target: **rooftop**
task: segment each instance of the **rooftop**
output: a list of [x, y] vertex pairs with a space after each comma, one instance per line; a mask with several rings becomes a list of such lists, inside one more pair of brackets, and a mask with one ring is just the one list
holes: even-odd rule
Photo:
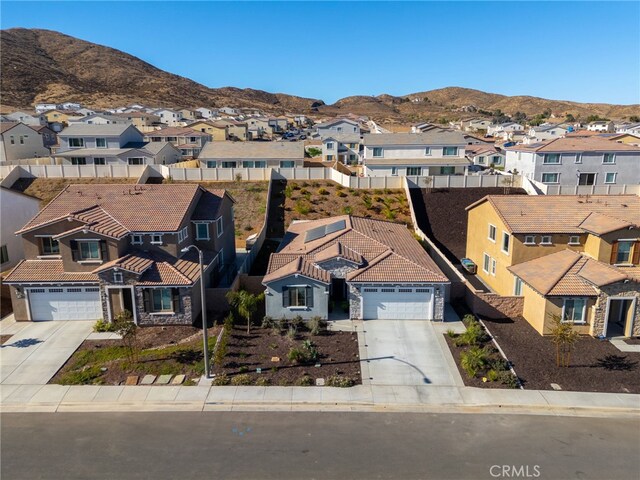
[[220, 141], [206, 143], [199, 156], [200, 159], [238, 158], [247, 159], [251, 158], [262, 159], [304, 159], [304, 142], [242, 142]]
[[601, 151], [605, 152], [622, 151], [638, 152], [640, 155], [640, 148], [638, 147], [622, 143], [613, 142], [605, 138], [597, 136], [584, 137], [570, 136], [551, 140], [546, 142], [541, 142], [528, 145], [519, 144], [512, 147], [508, 147], [507, 150], [518, 151], [541, 152], [574, 152]]
[[402, 133], [364, 134], [364, 144], [368, 146], [377, 145], [385, 146], [386, 145], [465, 145], [467, 142], [461, 132], [434, 130], [422, 133]]
[[95, 135], [114, 136], [120, 136], [126, 130], [130, 128], [135, 128], [130, 123], [108, 124], [103, 125], [99, 124], [72, 123], [58, 134], [61, 136], [91, 136]]

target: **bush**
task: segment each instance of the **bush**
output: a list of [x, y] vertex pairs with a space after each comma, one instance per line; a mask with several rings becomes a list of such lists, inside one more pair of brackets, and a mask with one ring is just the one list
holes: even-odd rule
[[272, 317], [268, 316], [264, 316], [261, 324], [261, 328], [265, 328], [263, 329], [269, 328], [273, 328], [274, 324], [274, 320]]
[[297, 314], [294, 318], [289, 321], [289, 325], [295, 328], [297, 332], [304, 324], [304, 322], [302, 316], [298, 315]]
[[342, 191], [336, 191], [335, 194], [337, 197], [342, 198], [347, 196], [347, 194]]
[[316, 361], [319, 355], [317, 349], [313, 343], [309, 340], [305, 340], [300, 347], [292, 347], [289, 351], [287, 356], [290, 362], [296, 364], [304, 364], [314, 362]]
[[323, 187], [318, 190], [318, 194], [321, 195], [328, 195], [329, 193], [327, 189]]
[[309, 213], [310, 211], [310, 206], [305, 202], [298, 200], [295, 204], [294, 208], [297, 213], [301, 215], [305, 215]]
[[338, 375], [333, 375], [326, 379], [325, 385], [331, 387], [347, 388], [355, 385], [355, 381], [351, 378]]
[[465, 371], [469, 377], [475, 377], [478, 372], [486, 363], [486, 352], [478, 347], [474, 346], [467, 351], [462, 353], [460, 358], [462, 367]]
[[116, 328], [116, 327], [115, 323], [106, 321], [101, 319], [97, 320], [93, 327], [93, 331], [96, 332], [115, 332]]
[[235, 386], [245, 386], [250, 385], [253, 383], [250, 375], [245, 373], [246, 374], [242, 374], [234, 376], [231, 380], [231, 384]]
[[309, 320], [307, 326], [309, 329], [311, 335], [314, 336], [318, 335], [322, 332], [326, 330], [327, 326], [327, 322], [320, 317], [316, 316]]
[[335, 187], [337, 191], [340, 191], [344, 189], [345, 187], [343, 185], [339, 184], [338, 183]]
[[271, 382], [270, 381], [267, 377], [260, 377], [255, 381], [255, 385], [258, 386], [269, 386]]
[[284, 196], [287, 198], [291, 198], [293, 193], [293, 188], [289, 185], [288, 184], [284, 190]]
[[450, 338], [455, 338], [456, 336], [456, 334], [454, 330], [452, 329], [448, 329], [446, 332], [447, 336]]
[[346, 206], [342, 208], [342, 213], [346, 215], [351, 215], [353, 211], [352, 207], [350, 206]]
[[322, 154], [322, 150], [318, 148], [312, 147], [311, 147], [307, 149], [307, 152], [310, 157], [316, 157], [321, 155]]
[[495, 357], [488, 360], [487, 365], [488, 368], [494, 370], [498, 372], [509, 370], [509, 364], [506, 360], [501, 357]]
[[229, 385], [230, 381], [230, 380], [226, 374], [227, 373], [223, 373], [223, 374], [215, 376], [212, 382], [213, 387], [214, 386], [222, 386]]
[[370, 196], [368, 195], [363, 195], [362, 200], [366, 208], [369, 210], [372, 208], [373, 202]]
[[296, 383], [297, 386], [312, 386], [315, 384], [314, 383], [313, 379], [309, 376], [308, 375], [304, 375], [297, 380]]
[[474, 321], [468, 324], [465, 332], [457, 337], [454, 343], [457, 346], [472, 345], [476, 345], [486, 339], [486, 335], [484, 332], [480, 323], [474, 320]]
[[297, 330], [293, 325], [289, 325], [289, 326], [286, 333], [286, 337], [289, 341], [294, 342], [297, 334]]
[[476, 319], [474, 315], [472, 314], [465, 314], [462, 320], [465, 326], [467, 326], [472, 323], [476, 322]]
[[504, 385], [509, 388], [517, 388], [519, 384], [517, 377], [513, 375], [510, 371], [502, 371], [504, 372], [500, 372], [499, 377], [500, 382]]
[[500, 375], [496, 370], [492, 369], [490, 369], [489, 371], [488, 369], [486, 376], [488, 381], [493, 382], [497, 381], [500, 377]]

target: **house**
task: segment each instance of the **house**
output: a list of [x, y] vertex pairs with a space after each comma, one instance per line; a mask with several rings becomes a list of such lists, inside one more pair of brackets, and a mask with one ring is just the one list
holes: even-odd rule
[[83, 123], [93, 125], [123, 124], [133, 124], [130, 120], [117, 114], [103, 113], [94, 113], [71, 121], [68, 123]]
[[546, 125], [534, 126], [529, 129], [525, 138], [525, 143], [535, 143], [558, 138], [565, 136], [569, 131], [565, 128], [557, 125], [547, 124]]
[[43, 135], [26, 124], [11, 122], [0, 122], [0, 163], [9, 163], [21, 159], [41, 157], [45, 157], [50, 155], [50, 150], [44, 144]]
[[478, 165], [484, 167], [497, 167], [500, 169], [504, 169], [505, 163], [505, 154], [492, 145], [483, 144], [465, 145], [465, 155], [468, 160], [475, 165]]
[[434, 131], [432, 130], [441, 131], [447, 130], [440, 125], [436, 125], [428, 122], [424, 122], [412, 126], [411, 129], [411, 133], [424, 133], [428, 131]]
[[29, 127], [39, 134], [42, 139], [43, 146], [47, 149], [49, 155], [51, 151], [51, 148], [57, 145], [57, 134], [53, 130], [46, 126], [29, 125]]
[[62, 107], [60, 104], [52, 103], [38, 103], [35, 105], [35, 109], [36, 113], [40, 114], [51, 110], [55, 110], [62, 109]]
[[478, 277], [497, 294], [504, 297], [523, 297], [523, 317], [541, 334], [549, 333], [553, 314], [573, 323], [578, 332], [595, 336], [640, 335], [640, 197], [633, 195], [595, 196], [544, 196], [505, 195], [501, 196], [487, 196], [468, 207], [468, 226], [466, 256], [478, 264]]
[[183, 126], [182, 116], [180, 112], [175, 110], [167, 109], [158, 109], [150, 112], [160, 117], [160, 122], [167, 125], [172, 127], [179, 126]]
[[121, 118], [132, 124], [141, 131], [149, 131], [157, 127], [162, 125], [162, 123], [159, 116], [157, 115], [141, 111], [126, 112], [128, 113], [115, 114], [112, 116]]
[[524, 134], [524, 128], [522, 125], [515, 122], [506, 122], [499, 124], [492, 124], [487, 127], [487, 134], [493, 136], [500, 136], [503, 134], [511, 134], [509, 133], [518, 134]]
[[301, 114], [298, 114], [293, 116], [293, 121], [297, 127], [304, 127], [310, 124], [311, 120], [305, 115]]
[[167, 127], [162, 129], [153, 131], [146, 133], [144, 138], [146, 142], [170, 142], [180, 149], [183, 159], [198, 158], [202, 149], [206, 143], [212, 139], [211, 135], [188, 127]]
[[150, 152], [153, 156], [154, 162], [155, 164], [168, 165], [182, 161], [183, 159], [182, 151], [172, 143], [167, 141], [162, 142], [149, 142], [145, 144], [143, 149], [147, 152]]
[[218, 112], [224, 114], [231, 116], [234, 116], [239, 114], [238, 110], [230, 107], [223, 107], [218, 109]]
[[271, 127], [272, 133], [282, 133], [287, 131], [289, 123], [286, 117], [283, 118], [273, 117], [268, 119], [268, 125]]
[[355, 134], [336, 134], [322, 138], [322, 160], [328, 162], [337, 161], [346, 165], [357, 165], [360, 161], [360, 146], [362, 141], [359, 135]]
[[466, 120], [461, 122], [461, 126], [462, 130], [469, 132], [480, 132], [478, 131], [486, 132], [492, 124], [491, 120], [479, 118], [477, 118]]
[[523, 175], [530, 179], [544, 184], [561, 185], [597, 185], [636, 184], [640, 183], [640, 148], [628, 144], [613, 142], [599, 136], [579, 137], [569, 137], [527, 145], [515, 145], [506, 149], [506, 170], [516, 169]]
[[5, 272], [17, 264], [20, 260], [24, 258], [24, 252], [22, 240], [13, 233], [20, 229], [25, 223], [36, 215], [39, 210], [40, 200], [25, 194], [16, 190], [0, 187], [0, 205], [2, 221], [0, 223], [0, 272]]
[[289, 228], [276, 253], [271, 254], [267, 271], [262, 283], [266, 287], [265, 296], [266, 315], [275, 318], [291, 318], [299, 316], [309, 319], [317, 316], [326, 319], [344, 303], [350, 319], [442, 320], [449, 281], [408, 229], [401, 224], [361, 217], [341, 216], [309, 221], [294, 222]]
[[332, 135], [339, 134], [355, 134], [359, 136], [361, 132], [359, 124], [355, 121], [343, 118], [330, 121], [324, 123], [316, 124], [315, 127], [316, 134], [322, 138]]
[[83, 107], [80, 103], [71, 102], [65, 102], [60, 105], [61, 109], [65, 110], [76, 111]]
[[229, 124], [221, 121], [211, 121], [199, 120], [188, 125], [188, 128], [202, 132], [208, 134], [212, 137], [212, 141], [222, 141], [229, 140]]
[[635, 146], [640, 146], [640, 134], [636, 135], [628, 133], [617, 133], [615, 134], [603, 134], [602, 136], [608, 140]]
[[181, 115], [183, 121], [188, 122], [192, 122], [197, 120], [198, 119], [202, 118], [199, 111], [192, 109], [185, 108], [178, 110], [178, 111]]
[[634, 123], [630, 124], [626, 124], [620, 127], [621, 128], [616, 128], [616, 133], [627, 134], [635, 135], [640, 137], [640, 123]]
[[202, 166], [209, 168], [289, 168], [302, 167], [304, 163], [304, 142], [217, 142], [213, 141], [206, 144], [199, 157]]
[[607, 133], [615, 133], [615, 126], [613, 121], [608, 121], [602, 120], [604, 121], [598, 121], [590, 122], [587, 126], [587, 131], [593, 131]]
[[248, 138], [251, 140], [266, 138], [270, 138], [274, 132], [273, 128], [270, 123], [270, 119], [266, 117], [249, 117], [244, 120], [247, 125]]
[[462, 133], [450, 131], [432, 131], [424, 133], [365, 134], [363, 138], [363, 145], [362, 162], [366, 176], [418, 176], [463, 174], [470, 163], [465, 157], [465, 148], [467, 142]]
[[145, 149], [144, 136], [131, 124], [92, 125], [81, 123], [71, 125], [58, 134], [59, 146], [55, 148], [53, 155], [60, 163], [76, 165], [97, 165], [118, 164], [143, 165], [156, 163], [153, 153]]
[[209, 119], [216, 116], [217, 114], [217, 110], [207, 108], [203, 107], [200, 107], [195, 109], [199, 114], [199, 118]]
[[97, 113], [96, 111], [88, 108], [83, 107], [76, 110], [75, 111], [76, 113], [80, 115], [87, 116]]
[[[191, 325], [201, 314], [199, 255], [192, 249], [185, 253], [184, 248], [194, 245], [203, 252], [205, 287], [215, 287], [228, 271], [233, 273], [235, 260], [235, 240], [233, 214], [233, 199], [223, 190], [207, 190], [197, 185], [141, 185], [95, 184], [91, 185], [70, 185], [16, 233], [22, 237], [26, 260], [21, 261], [5, 278], [4, 283], [10, 285], [15, 318], [19, 321], [40, 320], [111, 320], [124, 309], [130, 310], [137, 325]], [[159, 207], [163, 205], [171, 205], [160, 214]]]
[[68, 125], [70, 122], [77, 121], [83, 117], [83, 115], [75, 113], [75, 112], [59, 110], [50, 110], [45, 112], [40, 115], [40, 125], [51, 124], [59, 124]]
[[213, 123], [218, 127], [225, 126], [229, 140], [242, 141], [246, 141], [248, 138], [248, 128], [247, 123], [234, 120], [230, 119], [223, 118]]
[[40, 125], [40, 120], [39, 116], [34, 116], [30, 114], [21, 111], [18, 111], [3, 115], [2, 116], [2, 122], [19, 122], [28, 125], [33, 126]]

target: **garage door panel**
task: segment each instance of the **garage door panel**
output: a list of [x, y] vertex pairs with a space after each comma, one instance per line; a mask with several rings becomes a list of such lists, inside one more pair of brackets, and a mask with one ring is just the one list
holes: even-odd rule
[[363, 291], [363, 319], [413, 319], [420, 320], [431, 319], [433, 294], [433, 290], [429, 288], [365, 288]]
[[32, 320], [95, 320], [103, 317], [99, 289], [94, 287], [68, 287], [66, 288], [38, 288], [29, 290], [29, 301]]

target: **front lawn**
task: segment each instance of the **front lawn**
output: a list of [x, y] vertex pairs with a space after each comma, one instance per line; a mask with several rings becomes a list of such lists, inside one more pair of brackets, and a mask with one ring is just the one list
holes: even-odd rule
[[[121, 340], [85, 340], [53, 378], [50, 383], [67, 385], [84, 384], [119, 385], [124, 384], [128, 376], [135, 375], [141, 378], [145, 375], [186, 375], [186, 384], [193, 384], [204, 372], [201, 329], [188, 326], [173, 326], [169, 327], [146, 327], [138, 329], [137, 338], [140, 350], [137, 362], [130, 361], [127, 348]], [[213, 349], [218, 328], [211, 328], [209, 332], [209, 347]]]

